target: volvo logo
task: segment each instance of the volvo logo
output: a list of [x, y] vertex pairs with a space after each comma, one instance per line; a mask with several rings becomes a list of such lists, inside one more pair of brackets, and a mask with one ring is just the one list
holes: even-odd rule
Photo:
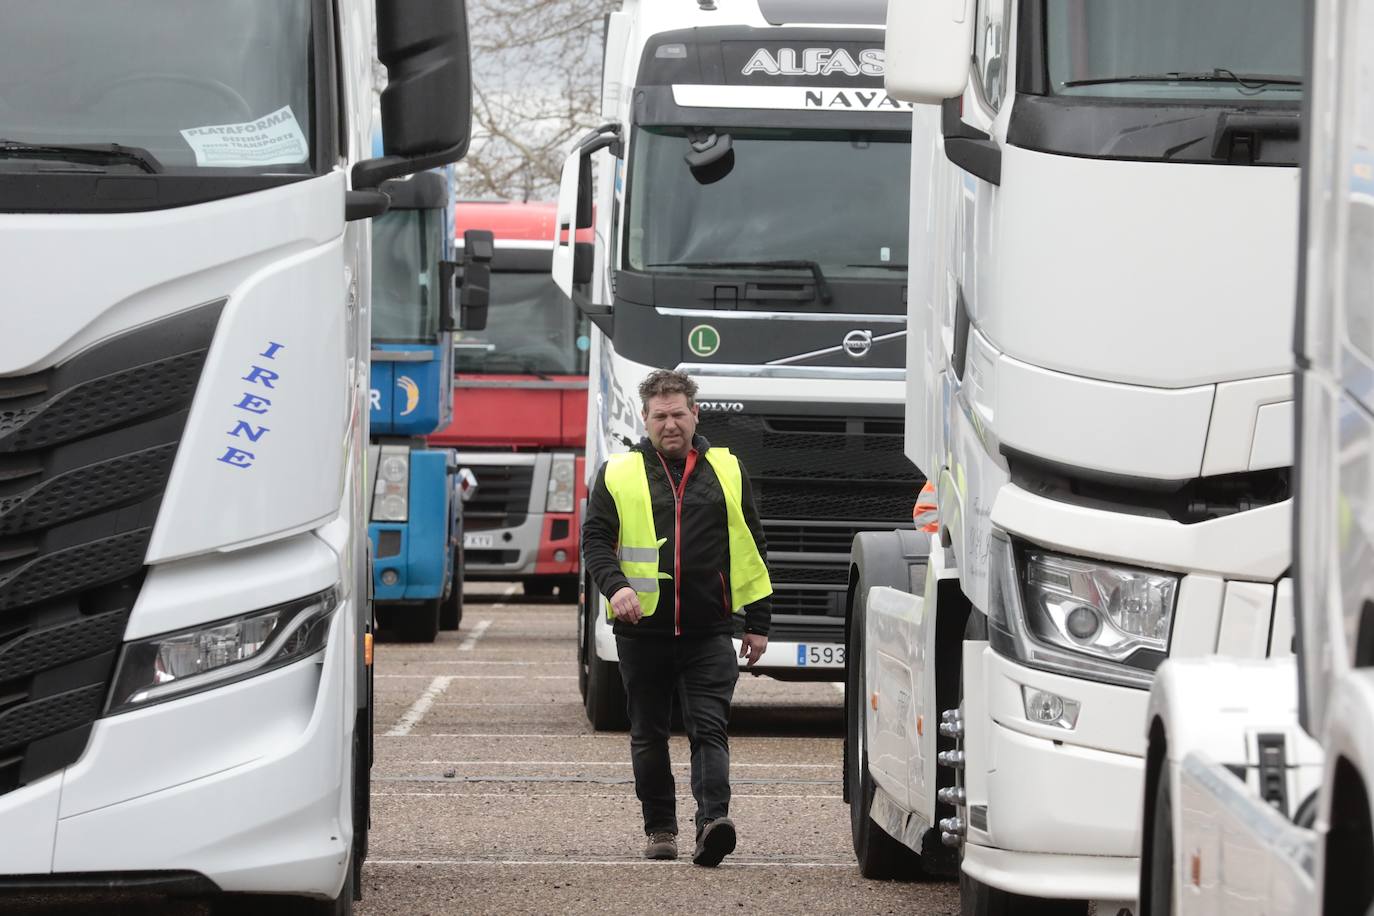
[[744, 404], [740, 402], [712, 401], [700, 401], [696, 404], [702, 412], [742, 413], [744, 410]]
[[867, 356], [873, 344], [873, 333], [869, 330], [853, 330], [846, 334], [842, 342], [842, 346], [846, 354], [855, 359], [861, 359]]

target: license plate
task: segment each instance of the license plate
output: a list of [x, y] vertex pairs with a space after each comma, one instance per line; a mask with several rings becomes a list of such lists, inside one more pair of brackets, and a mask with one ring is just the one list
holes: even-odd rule
[[464, 548], [475, 549], [493, 548], [494, 544], [494, 536], [489, 534], [465, 534], [463, 540]]
[[797, 666], [843, 666], [845, 659], [845, 647], [841, 645], [815, 645], [799, 644], [797, 648]]

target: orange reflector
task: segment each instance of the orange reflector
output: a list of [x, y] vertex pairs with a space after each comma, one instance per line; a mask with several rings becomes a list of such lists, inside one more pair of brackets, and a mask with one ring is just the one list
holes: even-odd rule
[[1192, 881], [1195, 887], [1200, 887], [1201, 881], [1201, 858], [1200, 853], [1194, 853], [1191, 857], [1191, 875]]
[[919, 736], [923, 736], [923, 715], [917, 715], [916, 728]]
[[878, 707], [878, 701], [879, 695], [876, 691], [871, 694], [871, 706], [874, 711], [876, 711]]
[[364, 635], [364, 658], [365, 666], [371, 667], [373, 663], [373, 634], [369, 632]]

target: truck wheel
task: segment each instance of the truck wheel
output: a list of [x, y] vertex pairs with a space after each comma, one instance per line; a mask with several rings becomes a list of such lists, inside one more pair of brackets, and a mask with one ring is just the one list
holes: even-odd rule
[[459, 629], [463, 615], [465, 565], [464, 552], [461, 548], [455, 551], [453, 578], [449, 594], [442, 604], [440, 618], [440, 629], [450, 631]]
[[1142, 884], [1148, 883], [1148, 910], [1143, 910], [1141, 916], [1171, 916], [1173, 911], [1174, 845], [1172, 833], [1172, 807], [1170, 783], [1166, 762], [1161, 762], [1154, 794], [1150, 859], [1147, 875], [1142, 875]]
[[846, 763], [849, 768], [850, 810], [852, 841], [860, 872], [867, 879], [886, 879], [919, 874], [919, 857], [873, 821], [870, 811], [876, 788], [869, 771], [866, 727], [868, 686], [866, 682], [864, 659], [864, 583], [860, 576], [855, 594], [855, 605], [850, 615], [846, 657]]
[[394, 609], [390, 618], [396, 622], [399, 637], [402, 641], [431, 643], [435, 641], [439, 632], [441, 607], [443, 599], [437, 598]]
[[[587, 634], [587, 687], [584, 700], [587, 718], [596, 731], [625, 731], [629, 726], [624, 688], [617, 663], [604, 661], [597, 656], [593, 631]], [[589, 621], [589, 628], [595, 625]]]
[[590, 658], [590, 649], [592, 645], [592, 618], [579, 601], [578, 614], [578, 644], [577, 651], [578, 673], [578, 685], [581, 698], [585, 705], [588, 695], [588, 689]]
[[557, 583], [551, 577], [538, 578], [540, 579], [525, 580], [523, 584], [523, 590], [525, 595], [533, 597], [552, 597]]
[[961, 916], [1087, 916], [1086, 902], [1043, 899], [1012, 894], [983, 884], [961, 872], [960, 877], [960, 890]]

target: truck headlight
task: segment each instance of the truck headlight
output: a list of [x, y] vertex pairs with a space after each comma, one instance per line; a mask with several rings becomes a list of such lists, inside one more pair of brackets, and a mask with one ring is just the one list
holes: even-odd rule
[[546, 505], [547, 511], [565, 513], [572, 512], [574, 508], [575, 486], [575, 457], [571, 455], [557, 455], [553, 458], [549, 479]]
[[1149, 687], [1155, 668], [1166, 658], [1179, 583], [1178, 576], [1055, 554], [1034, 548], [1023, 549], [1018, 570], [1017, 555], [1005, 533], [995, 532], [991, 550], [990, 640], [994, 649], [1029, 666], [1073, 676], [1137, 687]]
[[408, 517], [409, 447], [404, 445], [383, 445], [380, 452], [378, 472], [372, 509], [372, 520], [384, 522], [406, 522]]
[[325, 646], [330, 621], [338, 604], [337, 592], [332, 588], [305, 598], [224, 620], [127, 643], [122, 650], [106, 714], [128, 711], [220, 686], [273, 670], [314, 654]]

